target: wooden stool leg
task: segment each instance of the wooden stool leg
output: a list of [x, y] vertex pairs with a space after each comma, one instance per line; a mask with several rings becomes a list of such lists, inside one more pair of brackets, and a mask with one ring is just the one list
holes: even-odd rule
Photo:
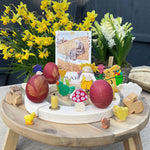
[[141, 141], [140, 134], [138, 134], [134, 135], [134, 136], [127, 139], [123, 141], [124, 146], [124, 150], [143, 150], [142, 144]]
[[17, 142], [18, 142], [19, 134], [18, 134], [14, 132], [10, 129], [8, 128], [4, 143], [2, 150], [16, 150]]

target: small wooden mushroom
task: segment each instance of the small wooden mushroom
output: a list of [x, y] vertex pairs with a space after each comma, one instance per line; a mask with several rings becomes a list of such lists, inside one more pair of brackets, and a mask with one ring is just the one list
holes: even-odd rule
[[87, 93], [81, 89], [79, 89], [75, 91], [72, 96], [72, 101], [76, 102], [75, 103], [75, 111], [81, 112], [85, 111], [85, 106], [84, 101], [88, 99]]

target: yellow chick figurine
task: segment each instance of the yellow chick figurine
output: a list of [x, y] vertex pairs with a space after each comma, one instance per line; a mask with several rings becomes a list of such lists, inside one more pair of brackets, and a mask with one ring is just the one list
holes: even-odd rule
[[128, 115], [128, 108], [127, 107], [123, 107], [116, 105], [113, 107], [114, 114], [118, 120], [119, 118], [120, 121], [124, 121]]
[[27, 125], [32, 125], [33, 124], [33, 120], [36, 116], [35, 112], [34, 112], [30, 114], [29, 114], [25, 116], [24, 117], [26, 126]]

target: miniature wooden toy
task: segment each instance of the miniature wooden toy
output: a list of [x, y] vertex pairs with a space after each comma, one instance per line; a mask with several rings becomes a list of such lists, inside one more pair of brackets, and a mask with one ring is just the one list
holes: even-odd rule
[[27, 125], [32, 125], [33, 124], [33, 120], [36, 116], [36, 114], [34, 112], [30, 114], [24, 116], [26, 126]]
[[116, 65], [114, 65], [109, 69], [105, 69], [103, 73], [105, 74], [105, 79], [110, 85], [113, 84], [114, 90], [116, 92], [118, 92], [117, 86], [116, 85], [115, 72], [116, 71], [120, 70], [120, 66]]
[[65, 96], [72, 93], [75, 89], [75, 86], [70, 87], [65, 84], [61, 81], [57, 81], [56, 85], [58, 86], [58, 92], [63, 96]]
[[88, 99], [88, 97], [86, 93], [81, 89], [79, 89], [75, 91], [72, 96], [72, 101], [76, 102], [75, 103], [75, 111], [81, 112], [85, 111], [85, 106], [84, 101]]
[[[54, 111], [49, 107], [50, 105], [49, 101], [44, 101], [41, 103], [34, 103], [28, 99], [26, 95], [24, 99], [25, 105], [26, 110], [30, 113], [35, 112], [38, 117], [39, 118], [43, 120], [55, 122], [59, 123], [70, 124], [79, 124], [90, 123], [100, 121], [100, 118], [104, 117], [109, 118], [113, 116], [114, 115], [113, 110], [113, 106], [115, 105], [119, 105], [120, 103], [120, 97], [118, 93], [115, 93], [115, 96], [116, 100], [111, 102], [111, 103], [108, 108], [102, 109], [101, 109], [92, 104], [86, 105], [87, 101], [88, 103], [89, 97], [88, 100], [84, 101], [85, 107], [85, 111], [83, 112], [79, 112], [75, 111], [75, 103], [73, 103], [71, 97], [70, 99], [70, 95], [66, 96], [72, 103], [72, 105], [68, 105], [68, 103], [64, 102], [62, 104], [61, 99], [64, 96], [62, 96], [58, 93], [57, 92], [58, 96], [59, 104], [60, 108], [58, 111]], [[48, 87], [50, 88], [49, 90], [51, 95], [54, 93], [56, 93], [56, 86], [57, 85], [53, 84]], [[74, 87], [78, 88], [80, 84], [78, 83], [74, 83], [76, 84], [71, 84], [71, 86], [76, 86]], [[106, 81], [105, 82], [108, 84]], [[81, 101], [80, 103], [82, 103]]]
[[58, 105], [58, 96], [55, 95], [55, 92], [51, 97], [51, 105], [50, 109], [57, 110], [59, 108]]
[[116, 84], [117, 86], [123, 83], [123, 75], [121, 70], [119, 70], [115, 72], [115, 76]]
[[64, 77], [66, 74], [66, 70], [60, 69], [59, 68], [59, 72], [61, 79], [61, 80], [64, 84]]
[[93, 73], [94, 72], [95, 72], [99, 70], [96, 68], [99, 68], [95, 66], [95, 63], [91, 64], [86, 63], [82, 63], [80, 66], [81, 70], [82, 68], [82, 73], [79, 80], [80, 80], [81, 84], [81, 88], [88, 91], [90, 88], [93, 82], [97, 80], [96, 79]]
[[22, 104], [22, 94], [21, 89], [17, 86], [12, 86], [9, 88], [10, 90], [11, 91], [6, 94], [6, 102], [9, 104], [16, 106]]
[[116, 105], [113, 107], [114, 114], [118, 120], [123, 121], [125, 120], [128, 115], [128, 108], [127, 107], [123, 107]]
[[105, 68], [106, 67], [102, 64], [100, 64], [99, 66], [98, 64], [99, 77], [96, 77], [97, 80], [102, 79], [103, 79], [103, 72]]
[[135, 113], [139, 113], [143, 111], [144, 110], [144, 106], [142, 101], [138, 100], [137, 96], [138, 97], [135, 93], [134, 93], [132, 93], [127, 96], [127, 97], [123, 99], [123, 104], [127, 107], [128, 107], [129, 114]]
[[110, 119], [108, 119], [104, 117], [101, 118], [102, 128], [107, 129], [110, 127]]

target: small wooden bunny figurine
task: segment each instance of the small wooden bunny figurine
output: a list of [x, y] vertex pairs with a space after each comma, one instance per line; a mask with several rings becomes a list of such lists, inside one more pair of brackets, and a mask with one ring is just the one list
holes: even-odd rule
[[114, 91], [117, 92], [118, 92], [117, 86], [116, 85], [115, 72], [116, 71], [120, 70], [120, 66], [116, 65], [114, 65], [109, 69], [104, 70], [104, 72], [103, 72], [105, 75], [105, 80], [112, 86]]

